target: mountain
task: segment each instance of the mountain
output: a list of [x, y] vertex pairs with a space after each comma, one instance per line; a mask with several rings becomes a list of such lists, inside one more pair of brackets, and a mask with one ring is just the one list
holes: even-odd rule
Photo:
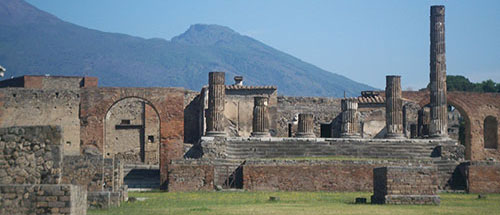
[[7, 70], [6, 76], [39, 75], [43, 74], [77, 76], [85, 75], [99, 77], [100, 86], [152, 87], [156, 86], [161, 87], [172, 86], [198, 90], [207, 83], [209, 71], [217, 70], [226, 72], [226, 83], [232, 83], [233, 75], [242, 75], [246, 85], [277, 85], [279, 94], [299, 96], [343, 96], [344, 90], [348, 96], [356, 96], [363, 90], [371, 90], [375, 88], [351, 80], [343, 76], [328, 72], [264, 44], [250, 37], [242, 35], [227, 27], [216, 25], [195, 24], [182, 34], [169, 40], [159, 39], [144, 39], [123, 34], [102, 32], [75, 25], [61, 20], [50, 14], [40, 10], [21, 0], [1, 0], [0, 5], [0, 62]]

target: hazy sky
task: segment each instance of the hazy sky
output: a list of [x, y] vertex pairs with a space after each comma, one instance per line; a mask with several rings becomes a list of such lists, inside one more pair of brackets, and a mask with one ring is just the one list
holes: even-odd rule
[[250, 0], [246, 1], [234, 0], [181, 0], [175, 1], [157, 0], [28, 0], [28, 2], [64, 20], [86, 27], [108, 32], [117, 32], [145, 38], [160, 38], [169, 39], [185, 31], [192, 24], [201, 23], [227, 26], [242, 34], [250, 36], [269, 45], [328, 71], [334, 72], [381, 89], [385, 88], [385, 75], [402, 75], [403, 89], [418, 89], [426, 86], [429, 79], [429, 5], [442, 4], [446, 5], [446, 26], [447, 70], [449, 75], [463, 75], [476, 82], [491, 79], [500, 83], [500, 0], [479, 1], [459, 0], [442, 1], [408, 0], [378, 1], [368, 0], [364, 1], [348, 0], [343, 1], [323, 0], [296, 1], [290, 0]]

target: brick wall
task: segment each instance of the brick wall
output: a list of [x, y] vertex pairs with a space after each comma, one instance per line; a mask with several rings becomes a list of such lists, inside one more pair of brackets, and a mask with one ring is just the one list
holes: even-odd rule
[[484, 162], [472, 161], [466, 168], [468, 183], [468, 192], [473, 193], [500, 193], [500, 162]]
[[33, 127], [20, 127], [0, 128], [0, 184], [57, 184], [61, 181], [62, 163], [62, 158], [61, 131], [59, 127], [49, 126], [37, 126]]
[[208, 191], [214, 189], [214, 167], [213, 163], [207, 161], [193, 160], [191, 161], [187, 160], [183, 161], [174, 162], [168, 166], [168, 191], [174, 192], [181, 191]]
[[86, 214], [87, 204], [87, 193], [85, 189], [79, 186], [63, 184], [59, 185], [50, 185], [44, 184], [34, 185], [22, 184], [24, 185], [0, 184], [0, 193], [2, 197], [0, 200], [0, 214], [63, 214], [82, 215]]
[[399, 162], [376, 161], [294, 161], [291, 160], [287, 161], [248, 161], [243, 167], [243, 183], [244, 189], [250, 190], [297, 191], [327, 191], [346, 192], [363, 191], [365, 192], [373, 190], [373, 168], [388, 165], [397, 165]]
[[372, 197], [372, 203], [399, 204], [439, 204], [440, 202], [439, 197], [436, 195], [438, 190], [438, 182], [437, 169], [434, 167], [391, 166], [387, 167], [381, 167], [373, 169], [373, 188], [374, 194]]

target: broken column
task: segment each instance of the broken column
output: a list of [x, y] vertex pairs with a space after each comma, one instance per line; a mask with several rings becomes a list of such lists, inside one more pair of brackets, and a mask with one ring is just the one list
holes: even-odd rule
[[430, 95], [431, 115], [431, 119], [429, 131], [429, 136], [435, 138], [445, 138], [448, 136], [447, 129], [447, 100], [446, 77], [446, 68], [445, 45], [445, 10], [444, 6], [431, 6], [430, 25]]
[[299, 114], [298, 127], [298, 131], [296, 135], [296, 137], [301, 138], [313, 138], [315, 137], [314, 130], [314, 119], [313, 114], [309, 114], [303, 113], [301, 114]]
[[268, 105], [268, 97], [258, 96], [254, 98], [253, 120], [252, 126], [253, 124], [253, 130], [251, 134], [253, 136], [257, 137], [261, 137], [270, 136], [269, 131], [269, 120], [267, 107]]
[[225, 94], [225, 72], [209, 72], [209, 84], [208, 107], [206, 120], [207, 126], [206, 136], [225, 136], [224, 125], [224, 116]]
[[386, 138], [404, 138], [403, 131], [403, 122], [402, 103], [401, 76], [386, 76], [386, 87], [385, 91], [386, 95], [386, 125], [387, 131]]
[[359, 137], [359, 128], [358, 117], [357, 112], [358, 104], [357, 100], [353, 99], [342, 99], [341, 102], [342, 118], [341, 133], [341, 137], [344, 138], [350, 138]]

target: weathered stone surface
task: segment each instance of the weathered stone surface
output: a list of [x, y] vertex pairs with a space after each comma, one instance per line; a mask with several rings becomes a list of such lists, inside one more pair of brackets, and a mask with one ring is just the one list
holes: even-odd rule
[[404, 138], [403, 131], [403, 104], [401, 96], [402, 96], [401, 83], [401, 76], [386, 76], [386, 126], [387, 130], [386, 137], [389, 138]]
[[375, 168], [373, 170], [373, 190], [372, 203], [381, 204], [440, 204], [439, 196], [437, 196], [438, 186], [437, 168], [430, 166], [406, 166], [390, 166]]
[[341, 101], [342, 113], [341, 136], [341, 137], [350, 138], [358, 137], [360, 136], [359, 129], [360, 125], [358, 119], [359, 118], [357, 110], [358, 109], [358, 105], [357, 100], [353, 99], [342, 99]]
[[252, 126], [253, 124], [252, 136], [257, 137], [261, 137], [270, 136], [269, 131], [269, 116], [267, 107], [269, 102], [269, 101], [268, 97], [259, 96], [254, 98], [253, 118], [252, 122], [253, 120]]
[[73, 215], [86, 214], [87, 206], [87, 193], [86, 189], [79, 186], [64, 184], [53, 185], [43, 184], [33, 185], [25, 184], [21, 185], [5, 184], [0, 184], [0, 214], [69, 214]]
[[209, 72], [209, 88], [207, 116], [206, 121], [207, 125], [206, 136], [224, 136], [225, 134], [224, 130], [225, 126], [224, 108], [225, 106], [225, 72]]
[[296, 137], [309, 138], [313, 138], [315, 137], [314, 130], [314, 118], [313, 114], [310, 114], [302, 113], [300, 114], [299, 115], [298, 124], [298, 128], [297, 132]]
[[466, 166], [466, 170], [468, 183], [467, 191], [471, 193], [500, 193], [500, 162], [473, 161]]
[[442, 138], [446, 138], [448, 131], [447, 118], [448, 120], [447, 107], [446, 67], [445, 44], [445, 10], [444, 6], [431, 6], [430, 13], [430, 87], [431, 95], [430, 93], [431, 119], [429, 133], [430, 137]]
[[171, 164], [169, 167], [169, 178], [168, 191], [206, 191], [214, 189], [214, 165], [209, 162], [206, 163], [202, 161], [196, 161], [192, 163], [182, 164]]
[[62, 154], [61, 131], [59, 127], [51, 126], [35, 126], [33, 127], [20, 127], [0, 128], [0, 141], [4, 146], [4, 150], [0, 150], [0, 177], [0, 183], [5, 184], [60, 184], [62, 168]]

